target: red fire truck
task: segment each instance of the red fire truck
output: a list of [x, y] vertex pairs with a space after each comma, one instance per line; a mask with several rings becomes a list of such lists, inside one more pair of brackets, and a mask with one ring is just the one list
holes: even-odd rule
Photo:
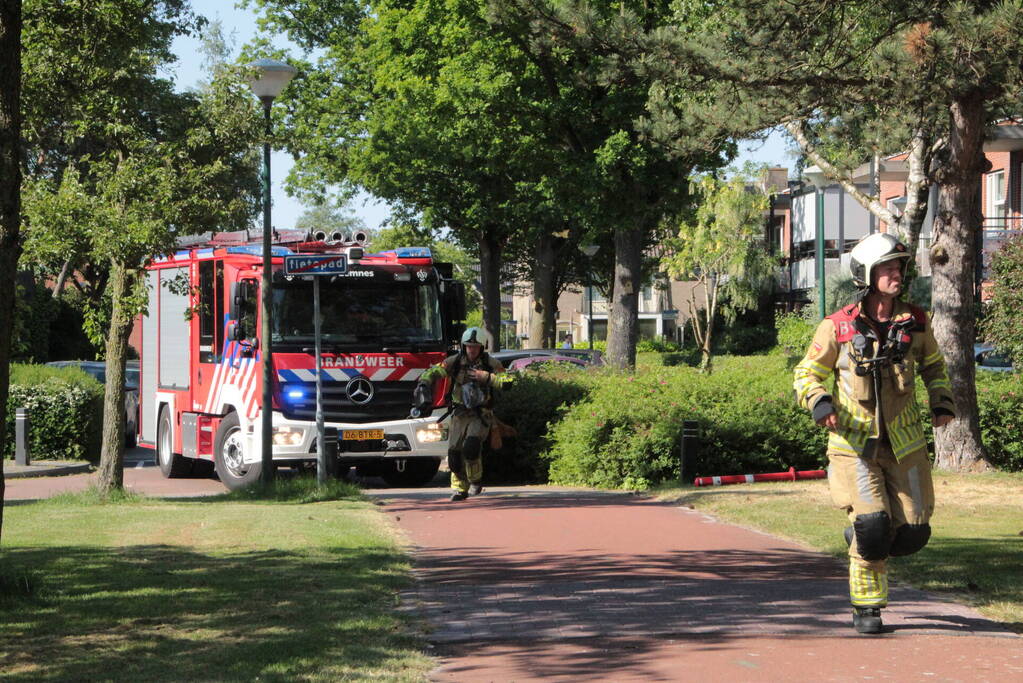
[[[432, 480], [446, 451], [447, 429], [431, 416], [412, 417], [412, 398], [417, 379], [429, 366], [442, 360], [458, 336], [465, 313], [464, 288], [452, 278], [452, 265], [435, 262], [429, 249], [414, 247], [364, 255], [361, 234], [350, 239], [292, 230], [275, 231], [272, 274], [273, 462], [277, 466], [307, 467], [315, 464], [317, 448], [313, 303], [311, 276], [285, 276], [283, 262], [286, 255], [345, 253], [350, 264], [346, 274], [320, 277], [322, 400], [326, 426], [338, 430], [339, 473], [354, 465], [395, 485], [415, 485]], [[241, 488], [258, 479], [261, 473], [262, 349], [259, 292], [262, 270], [262, 236], [245, 231], [196, 237], [172, 255], [154, 259], [147, 269], [148, 313], [141, 317], [140, 445], [156, 449], [159, 466], [167, 478], [214, 471], [229, 489]], [[434, 408], [443, 405], [446, 387], [436, 386]]]

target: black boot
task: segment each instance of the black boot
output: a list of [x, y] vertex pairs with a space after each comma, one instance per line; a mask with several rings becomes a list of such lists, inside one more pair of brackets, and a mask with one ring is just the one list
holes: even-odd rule
[[845, 528], [843, 533], [847, 546], [851, 546], [853, 538], [854, 530], [853, 526], [849, 526]]
[[481, 494], [483, 490], [482, 484], [478, 483], [472, 483], [468, 490], [468, 496], [476, 496]]
[[854, 607], [853, 620], [854, 627], [857, 632], [863, 634], [877, 634], [882, 632], [883, 627], [880, 608], [872, 607]]

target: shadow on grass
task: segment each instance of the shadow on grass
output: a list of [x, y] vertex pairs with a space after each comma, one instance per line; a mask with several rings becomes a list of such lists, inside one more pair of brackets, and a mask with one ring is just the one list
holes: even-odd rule
[[[1019, 536], [1006, 535], [983, 538], [974, 538], [940, 536], [933, 538], [924, 550], [915, 555], [895, 559], [892, 564], [896, 576], [907, 580], [923, 589], [947, 593], [976, 606], [984, 607], [1007, 602], [1023, 607], [1023, 567]], [[1023, 634], [1023, 623], [1006, 623], [1006, 627]]]
[[393, 612], [396, 592], [408, 584], [401, 554], [378, 550], [318, 549], [311, 553], [275, 551], [208, 554], [169, 545], [114, 547], [5, 548], [4, 573], [11, 577], [30, 576], [31, 591], [9, 591], [0, 603], [5, 614], [0, 629], [0, 669], [10, 681], [56, 681], [106, 679], [141, 680], [247, 680], [341, 679], [377, 671], [400, 671], [408, 659], [416, 656], [417, 640], [408, 634], [407, 623]]

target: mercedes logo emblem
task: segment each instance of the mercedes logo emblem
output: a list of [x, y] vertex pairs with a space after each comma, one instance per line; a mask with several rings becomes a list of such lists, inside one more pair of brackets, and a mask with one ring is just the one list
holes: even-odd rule
[[365, 377], [359, 376], [350, 380], [346, 386], [346, 392], [349, 399], [355, 404], [360, 405], [364, 405], [368, 403], [372, 400], [374, 393], [374, 389], [372, 383]]

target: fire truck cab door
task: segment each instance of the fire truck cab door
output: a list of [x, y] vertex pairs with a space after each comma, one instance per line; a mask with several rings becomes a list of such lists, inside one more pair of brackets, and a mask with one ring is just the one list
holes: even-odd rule
[[192, 319], [193, 331], [192, 338], [196, 344], [193, 357], [198, 360], [193, 365], [193, 409], [198, 412], [215, 411], [217, 407], [210, 405], [211, 399], [210, 392], [214, 384], [217, 368], [222, 359], [225, 343], [225, 303], [224, 262], [218, 258], [198, 262], [198, 283], [197, 300]]

